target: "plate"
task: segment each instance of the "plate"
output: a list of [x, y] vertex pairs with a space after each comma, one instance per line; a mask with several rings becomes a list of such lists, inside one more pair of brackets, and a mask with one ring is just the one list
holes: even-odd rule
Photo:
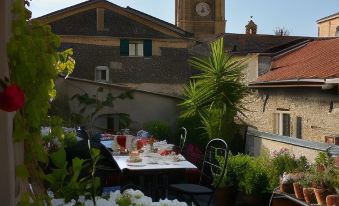
[[127, 166], [136, 167], [140, 167], [147, 166], [145, 164], [141, 163], [127, 163]]
[[149, 161], [146, 163], [151, 164], [158, 164], [160, 162], [156, 161]]

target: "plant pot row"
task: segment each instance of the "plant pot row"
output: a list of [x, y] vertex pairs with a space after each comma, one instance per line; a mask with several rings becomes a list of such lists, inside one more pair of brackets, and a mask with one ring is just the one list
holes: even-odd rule
[[280, 185], [280, 191], [286, 193], [291, 194], [295, 194], [296, 198], [303, 200], [307, 203], [310, 204], [314, 204], [332, 206], [339, 206], [339, 194], [330, 194], [329, 190], [328, 189], [320, 188], [306, 187], [302, 187], [302, 185], [296, 182], [292, 183], [285, 183]]
[[267, 193], [268, 194], [254, 194], [250, 195], [243, 193], [245, 192], [240, 191], [234, 186], [230, 186], [228, 187], [218, 188], [215, 195], [215, 202], [216, 206], [224, 206], [226, 203], [228, 206], [232, 206], [235, 205], [238, 199], [240, 200], [242, 204], [255, 206], [256, 205], [260, 206], [264, 205], [268, 205], [268, 204], [271, 194]]

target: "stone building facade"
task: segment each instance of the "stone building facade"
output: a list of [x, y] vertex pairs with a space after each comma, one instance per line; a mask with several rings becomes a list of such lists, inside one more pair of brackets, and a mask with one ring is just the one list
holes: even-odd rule
[[279, 134], [278, 127], [280, 116], [286, 114], [286, 120], [283, 120], [284, 127], [289, 127], [289, 131], [286, 131], [285, 136], [297, 137], [301, 139], [323, 142], [325, 141], [325, 136], [335, 136], [339, 134], [339, 98], [338, 91], [327, 91], [320, 88], [266, 88], [255, 92], [246, 99], [246, 107], [248, 110], [246, 113], [248, 122], [256, 127], [260, 131], [271, 133]]
[[334, 14], [323, 18], [318, 20], [317, 22], [318, 26], [318, 37], [339, 37], [339, 12]]
[[[131, 129], [136, 130], [141, 129], [147, 121], [162, 120], [174, 127], [178, 113], [177, 105], [181, 99], [177, 97], [181, 94], [183, 86], [188, 82], [192, 72], [188, 62], [189, 56], [188, 50], [196, 43], [194, 34], [183, 30], [176, 26], [129, 7], [124, 8], [105, 0], [90, 0], [46, 15], [35, 19], [41, 23], [50, 25], [52, 31], [61, 38], [61, 50], [72, 48], [76, 62], [75, 68], [68, 81], [59, 81], [57, 86], [59, 94], [70, 100], [75, 93], [82, 94], [95, 95], [98, 88], [102, 87], [114, 93], [125, 91], [133, 91], [134, 100], [117, 101], [114, 108], [105, 108], [97, 115], [108, 114], [107, 122], [101, 120], [103, 127], [112, 128], [107, 123], [112, 122], [111, 117], [118, 118], [118, 113], [125, 113], [129, 115], [133, 124]], [[76, 113], [77, 102], [69, 101], [72, 112]], [[114, 129], [119, 128], [114, 124]]]
[[[338, 60], [339, 54], [339, 39], [315, 39], [279, 55], [273, 56], [268, 70], [263, 69], [256, 80], [248, 83], [253, 92], [245, 101], [248, 109], [246, 113], [248, 122], [260, 131], [320, 142], [324, 142], [326, 136], [336, 138], [339, 133], [339, 72], [339, 64]], [[258, 66], [259, 71], [262, 66]]]
[[72, 48], [74, 52], [74, 57], [76, 61], [76, 66], [74, 72], [70, 75], [76, 78], [97, 81], [102, 81], [107, 83], [124, 84], [152, 84], [161, 86], [163, 84], [184, 85], [188, 80], [192, 73], [187, 61], [189, 57], [188, 52], [188, 48], [192, 47], [195, 43], [192, 33], [187, 32], [173, 25], [133, 9], [129, 7], [123, 8], [104, 0], [94, 0], [82, 3], [38, 18], [37, 20], [43, 23], [50, 25], [53, 32], [60, 36], [61, 40], [61, 49], [65, 49]]

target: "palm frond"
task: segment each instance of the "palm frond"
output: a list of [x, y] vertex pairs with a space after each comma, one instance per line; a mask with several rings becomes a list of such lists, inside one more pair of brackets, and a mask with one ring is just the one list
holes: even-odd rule
[[200, 70], [202, 73], [193, 76], [191, 81], [185, 88], [184, 92], [185, 100], [179, 105], [182, 109], [181, 117], [186, 117], [199, 115], [206, 131], [210, 137], [213, 135], [220, 133], [220, 128], [224, 118], [234, 115], [238, 112], [241, 113], [244, 107], [242, 104], [242, 99], [247, 95], [248, 91], [247, 87], [244, 83], [244, 76], [243, 72], [246, 67], [247, 58], [242, 58], [236, 57], [224, 52], [224, 43], [222, 37], [211, 44], [211, 53], [209, 57], [194, 57], [189, 60], [189, 63], [196, 69]]

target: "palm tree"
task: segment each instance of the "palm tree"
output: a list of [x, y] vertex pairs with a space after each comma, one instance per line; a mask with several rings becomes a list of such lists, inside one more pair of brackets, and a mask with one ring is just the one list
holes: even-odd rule
[[210, 44], [211, 50], [210, 56], [206, 57], [194, 57], [190, 60], [190, 64], [195, 68], [201, 71], [201, 73], [192, 77], [191, 81], [189, 83], [185, 88], [184, 92], [185, 100], [180, 105], [182, 109], [181, 117], [191, 117], [197, 115], [199, 116], [206, 132], [210, 138], [220, 137], [224, 132], [226, 124], [232, 122], [235, 115], [243, 110], [242, 99], [247, 95], [248, 91], [247, 87], [243, 82], [243, 70], [246, 66], [245, 63], [248, 59], [242, 58], [234, 57], [229, 54], [224, 52], [224, 48], [223, 37]]

